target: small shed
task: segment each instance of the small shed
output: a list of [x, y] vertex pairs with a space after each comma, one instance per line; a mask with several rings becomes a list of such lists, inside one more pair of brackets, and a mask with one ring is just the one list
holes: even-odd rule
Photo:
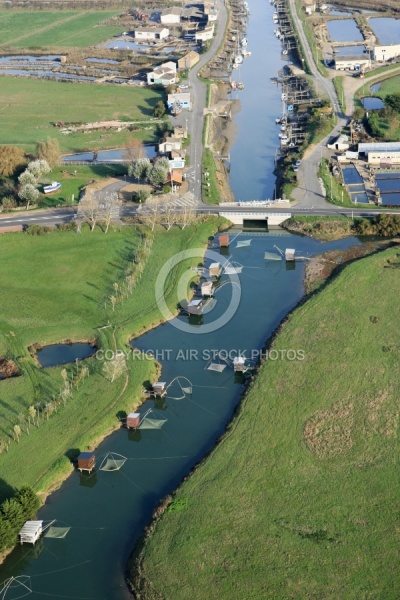
[[203, 299], [192, 299], [187, 306], [186, 310], [189, 314], [194, 315], [202, 315], [203, 307], [204, 303]]
[[216, 262], [212, 263], [211, 263], [209, 267], [209, 272], [211, 276], [215, 277], [219, 277], [221, 274], [221, 267], [220, 263]]
[[229, 235], [225, 235], [225, 234], [219, 236], [219, 247], [228, 247], [229, 245]]
[[36, 520], [38, 521], [26, 521], [19, 533], [19, 538], [21, 545], [24, 543], [28, 543], [35, 544], [38, 539], [42, 533], [43, 529], [43, 521]]
[[288, 248], [286, 249], [285, 250], [285, 260], [288, 261], [294, 261], [295, 259], [295, 249]]
[[213, 295], [214, 287], [212, 282], [211, 281], [207, 281], [201, 284], [201, 294], [203, 297], [206, 296], [210, 297]]
[[166, 382], [162, 382], [160, 381], [153, 384], [153, 391], [155, 396], [157, 397], [161, 397], [161, 398], [165, 396], [167, 392], [166, 387]]
[[91, 472], [95, 466], [95, 454], [92, 452], [82, 452], [78, 457], [77, 461], [78, 465], [78, 469], [80, 472], [85, 471]]
[[238, 356], [233, 359], [233, 363], [234, 371], [237, 372], [242, 372], [246, 370], [245, 359], [243, 356]]
[[136, 430], [139, 426], [140, 422], [140, 413], [132, 412], [127, 415], [127, 417], [126, 424], [128, 429], [132, 428]]

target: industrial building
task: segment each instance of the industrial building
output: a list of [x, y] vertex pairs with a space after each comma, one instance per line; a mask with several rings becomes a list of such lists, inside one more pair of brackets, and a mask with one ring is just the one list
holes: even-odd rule
[[353, 70], [360, 71], [362, 67], [371, 67], [371, 60], [369, 54], [355, 55], [350, 54], [348, 55], [339, 55], [335, 57], [334, 61], [336, 70]]
[[151, 41], [165, 39], [169, 36], [169, 28], [160, 28], [154, 27], [156, 28], [142, 28], [134, 30], [134, 38], [137, 40], [147, 41]]
[[383, 165], [400, 164], [400, 141], [398, 142], [376, 143], [360, 143], [358, 146], [358, 150], [359, 154], [364, 154], [367, 158], [369, 164], [378, 166]]
[[388, 61], [400, 56], [400, 44], [389, 45], [383, 46], [379, 45], [374, 47], [373, 56], [375, 61], [380, 62]]

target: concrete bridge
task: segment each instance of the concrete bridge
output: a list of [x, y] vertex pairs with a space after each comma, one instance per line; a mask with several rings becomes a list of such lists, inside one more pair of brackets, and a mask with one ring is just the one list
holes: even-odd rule
[[243, 225], [245, 221], [257, 221], [264, 222], [268, 226], [278, 226], [291, 217], [291, 213], [281, 213], [262, 211], [236, 211], [238, 212], [230, 211], [219, 211], [219, 216], [226, 218], [236, 225]]

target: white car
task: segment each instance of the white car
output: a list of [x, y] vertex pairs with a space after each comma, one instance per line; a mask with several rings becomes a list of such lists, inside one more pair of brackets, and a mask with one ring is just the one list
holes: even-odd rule
[[181, 89], [188, 89], [189, 87], [189, 86], [185, 84], [183, 85], [179, 85], [177, 86]]

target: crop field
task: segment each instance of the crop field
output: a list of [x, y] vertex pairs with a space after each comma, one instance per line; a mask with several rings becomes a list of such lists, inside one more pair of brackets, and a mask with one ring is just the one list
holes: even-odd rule
[[[127, 226], [104, 234], [99, 227], [93, 233], [84, 227], [81, 234], [65, 231], [33, 236], [22, 234], [8, 234], [0, 237], [0, 252], [2, 259], [2, 283], [0, 297], [2, 312], [0, 323], [0, 355], [13, 358], [23, 376], [0, 381], [0, 440], [10, 437], [14, 424], [22, 423], [24, 433], [28, 425], [28, 407], [39, 402], [51, 402], [59, 393], [62, 384], [61, 367], [38, 369], [27, 348], [34, 343], [43, 345], [68, 340], [96, 340], [101, 348], [124, 348], [129, 338], [161, 320], [155, 300], [154, 281], [161, 267], [170, 256], [188, 247], [206, 247], [208, 238], [215, 231], [218, 221], [214, 219], [181, 230], [175, 227], [168, 232], [160, 230], [155, 233], [151, 254], [146, 260], [143, 275], [132, 294], [112, 310], [109, 298], [115, 292], [114, 283], [120, 284], [133, 259], [133, 255], [139, 244], [140, 231]], [[32, 426], [21, 437], [19, 443], [12, 442], [8, 452], [2, 451], [0, 463], [0, 500], [6, 494], [9, 486], [36, 485], [36, 489], [43, 490], [50, 481], [71, 468], [66, 452], [71, 448], [85, 448], [97, 437], [118, 424], [115, 414], [119, 410], [132, 409], [138, 402], [144, 381], [154, 378], [155, 365], [148, 361], [128, 361], [127, 374], [111, 383], [102, 375], [101, 362], [93, 358], [85, 360], [91, 375], [75, 390], [72, 398], [47, 420], [43, 416], [39, 428]], [[172, 276], [171, 282], [190, 265], [183, 263]], [[77, 365], [67, 365], [68, 372], [72, 375]], [[97, 329], [110, 323], [113, 329]], [[27, 456], [35, 455], [35, 461], [26, 460]], [[166, 300], [173, 306], [172, 296]]]
[[[54, 122], [87, 122], [111, 119], [150, 120], [153, 115], [154, 106], [162, 97], [161, 92], [152, 89], [88, 84], [76, 84], [44, 81], [31, 79], [25, 80], [8, 77], [0, 77], [0, 121], [1, 143], [17, 145], [28, 151], [33, 151], [36, 143], [49, 137], [57, 138], [62, 150], [69, 151], [98, 148], [99, 146], [105, 148], [124, 142], [129, 132], [114, 133], [102, 132], [88, 133], [78, 132], [64, 135], [54, 126]], [[142, 138], [149, 137], [155, 132], [151, 129], [150, 135], [147, 131], [139, 132]]]
[[398, 301], [400, 257], [398, 247], [349, 264], [335, 279], [292, 314], [273, 343], [276, 350], [303, 349], [304, 361], [265, 361], [222, 442], [182, 485], [145, 544], [139, 574], [135, 568], [130, 575], [143, 599], [204, 600], [204, 589], [209, 600], [240, 598], [353, 600], [379, 598], [397, 600], [400, 595], [400, 577], [398, 569], [399, 528], [398, 499], [400, 494], [399, 463], [399, 335], [400, 307]]
[[15, 12], [11, 11], [0, 11], [0, 45], [11, 47], [30, 47], [34, 48], [54, 46], [61, 47], [86, 47], [94, 45], [106, 40], [121, 31], [119, 27], [100, 24], [118, 13], [117, 11], [22, 11]]

